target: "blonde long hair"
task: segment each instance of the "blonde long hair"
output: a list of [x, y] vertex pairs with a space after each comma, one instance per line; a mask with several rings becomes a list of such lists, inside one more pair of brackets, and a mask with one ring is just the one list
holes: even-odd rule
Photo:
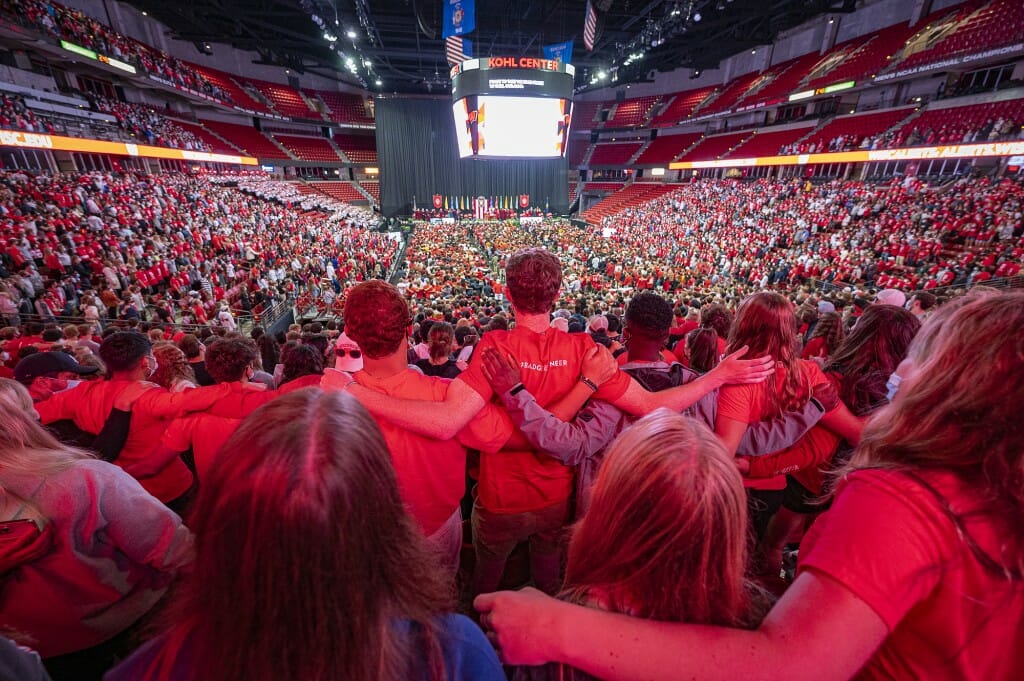
[[94, 457], [87, 452], [63, 445], [48, 431], [40, 425], [27, 389], [19, 383], [10, 379], [0, 378], [0, 411], [4, 416], [0, 423], [0, 482], [4, 472], [43, 474], [65, 469], [76, 461]]
[[569, 549], [564, 596], [578, 601], [593, 597], [606, 600], [609, 608], [650, 619], [747, 627], [752, 623], [751, 590], [744, 577], [747, 563], [747, 507], [741, 476], [719, 439], [706, 426], [693, 419], [661, 409], [638, 421], [611, 445], [596, 482], [591, 507], [573, 531]]
[[979, 513], [998, 525], [1007, 538], [1001, 556], [987, 557], [974, 543], [959, 517], [938, 497], [979, 562], [1012, 580], [1024, 579], [1024, 420], [1020, 416], [1020, 386], [1024, 384], [1024, 292], [971, 294], [940, 309], [929, 318], [907, 352], [916, 370], [911, 379], [904, 382], [890, 406], [880, 410], [865, 428], [861, 442], [844, 474], [860, 468], [893, 468], [915, 476], [919, 471], [937, 470], [951, 472], [978, 493]]

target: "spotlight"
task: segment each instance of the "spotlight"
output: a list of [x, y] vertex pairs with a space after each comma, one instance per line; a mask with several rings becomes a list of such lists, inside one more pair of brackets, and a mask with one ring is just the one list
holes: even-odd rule
[[696, 22], [700, 22], [702, 18], [701, 14], [698, 12], [693, 15], [693, 21]]
[[751, 55], [756, 55], [756, 49], [752, 49], [751, 51]]
[[382, 81], [381, 79], [377, 79], [375, 82], [375, 85], [379, 87], [382, 86]]
[[363, 62], [363, 66], [367, 68], [371, 68], [372, 66], [372, 62], [368, 59], [364, 59]]
[[599, 70], [597, 73], [597, 78], [601, 80], [603, 80], [607, 77], [607, 73], [603, 70]]
[[346, 36], [350, 39], [354, 39], [358, 36], [355, 30], [350, 29], [346, 32]]
[[834, 18], [832, 17], [830, 17], [828, 21], [828, 25], [829, 23], [830, 25], [834, 23]]

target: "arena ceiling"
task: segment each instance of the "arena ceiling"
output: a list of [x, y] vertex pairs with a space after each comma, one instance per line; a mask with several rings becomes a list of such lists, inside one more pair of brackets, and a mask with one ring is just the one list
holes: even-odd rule
[[[168, 26], [175, 38], [195, 43], [200, 51], [204, 44], [223, 44], [260, 54], [260, 62], [334, 77], [375, 90], [407, 93], [448, 92], [447, 66], [440, 32], [442, 0], [126, 0]], [[616, 85], [647, 80], [654, 71], [667, 71], [682, 67], [711, 68], [733, 53], [771, 43], [778, 34], [822, 13], [853, 12], [856, 0], [595, 0], [599, 18], [595, 51], [587, 53], [582, 42], [585, 0], [477, 0], [475, 32], [466, 36], [474, 42], [474, 56], [541, 56], [541, 45], [575, 39], [574, 61], [578, 88], [586, 87], [598, 70], [616, 74]]]

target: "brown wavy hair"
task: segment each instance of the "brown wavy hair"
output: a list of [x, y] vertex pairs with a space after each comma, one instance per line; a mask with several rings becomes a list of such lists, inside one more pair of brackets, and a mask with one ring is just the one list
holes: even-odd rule
[[282, 679], [371, 681], [421, 678], [417, 670], [427, 668], [426, 679], [440, 681], [445, 675], [437, 617], [452, 609], [452, 595], [436, 558], [403, 506], [388, 449], [372, 417], [355, 399], [344, 393], [305, 388], [278, 398], [252, 413], [226, 442], [204, 481], [189, 521], [196, 538], [195, 568], [168, 612], [169, 640], [187, 638], [192, 649], [192, 674], [222, 681], [278, 681]]
[[525, 313], [540, 314], [549, 312], [560, 290], [562, 281], [562, 267], [558, 258], [544, 248], [527, 248], [517, 252], [510, 257], [506, 266], [506, 282], [509, 298], [514, 307]]
[[1024, 446], [1024, 420], [1020, 415], [1020, 386], [1024, 384], [1024, 292], [970, 294], [960, 301], [942, 307], [927, 321], [909, 349], [908, 358], [913, 365], [913, 374], [904, 380], [891, 405], [877, 413], [867, 426], [846, 472], [862, 468], [888, 468], [913, 474], [929, 470], [950, 471], [977, 492], [980, 514], [1000, 528], [1005, 541], [1001, 556], [988, 556], [974, 543], [961, 518], [940, 497], [939, 501], [980, 563], [1010, 581], [1024, 580]]
[[196, 378], [194, 372], [185, 355], [179, 347], [172, 342], [162, 341], [153, 345], [153, 354], [157, 361], [157, 367], [149, 380], [171, 391], [176, 381], [183, 380], [196, 384]]
[[786, 370], [781, 386], [777, 384], [777, 374], [770, 375], [765, 383], [770, 411], [761, 418], [771, 418], [802, 407], [799, 397], [800, 389], [804, 382], [802, 369], [799, 362], [797, 324], [793, 306], [784, 296], [773, 292], [759, 292], [749, 296], [740, 303], [730, 331], [726, 352], [730, 354], [745, 346], [749, 347], [745, 357], [752, 358], [770, 356]]
[[820, 337], [824, 339], [826, 351], [826, 356], [831, 355], [840, 345], [844, 337], [844, 329], [841, 315], [837, 312], [831, 312], [823, 315], [819, 318], [807, 341]]

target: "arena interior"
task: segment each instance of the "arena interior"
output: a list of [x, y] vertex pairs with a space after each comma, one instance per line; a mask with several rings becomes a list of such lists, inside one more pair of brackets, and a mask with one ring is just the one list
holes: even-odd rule
[[1024, 274], [1024, 2], [1020, 0], [199, 0], [0, 0], [0, 681], [152, 681], [858, 679], [1024, 680]]

